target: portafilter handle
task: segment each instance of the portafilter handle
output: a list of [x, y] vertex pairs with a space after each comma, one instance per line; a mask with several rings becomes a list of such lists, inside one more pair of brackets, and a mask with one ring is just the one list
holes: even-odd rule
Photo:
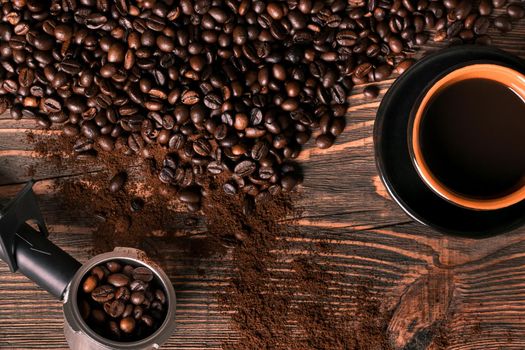
[[[64, 300], [64, 294], [71, 280], [81, 265], [77, 260], [47, 239], [48, 231], [38, 205], [36, 197], [32, 189], [34, 182], [30, 181], [17, 196], [4, 207], [0, 209], [0, 259], [7, 263], [12, 272], [19, 272], [26, 276], [42, 288], [60, 300]], [[40, 232], [34, 229], [27, 223], [29, 221], [36, 222]]]

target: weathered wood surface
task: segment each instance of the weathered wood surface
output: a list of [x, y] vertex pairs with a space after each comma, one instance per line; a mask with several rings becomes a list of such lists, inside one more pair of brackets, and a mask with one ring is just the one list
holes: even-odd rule
[[[413, 222], [387, 195], [377, 175], [374, 160], [372, 133], [375, 115], [380, 99], [364, 101], [361, 87], [356, 87], [351, 97], [347, 128], [334, 147], [324, 151], [309, 149], [300, 156], [306, 179], [301, 190], [303, 195], [299, 205], [305, 209], [299, 222], [304, 239], [286, 237], [296, 249], [286, 254], [309, 255], [305, 245], [320, 242], [332, 247], [323, 260], [333, 273], [360, 276], [362, 281], [369, 281], [372, 288], [393, 311], [389, 328], [399, 349], [435, 349], [429, 330], [444, 320], [448, 320], [449, 349], [525, 349], [525, 228], [481, 241], [446, 236]], [[176, 289], [178, 297], [177, 321], [178, 329], [165, 348], [180, 349], [219, 349], [223, 340], [236, 336], [229, 328], [228, 317], [219, 313], [216, 295], [226, 284], [232, 268], [228, 258], [195, 258], [183, 253], [168, 240], [151, 238], [148, 244], [159, 252]], [[30, 177], [29, 167], [36, 169], [35, 177], [43, 211], [52, 232], [51, 239], [81, 261], [87, 261], [90, 248], [92, 227], [86, 218], [72, 216], [57, 207], [49, 184], [55, 178], [78, 174], [79, 170], [67, 166], [59, 171], [35, 154], [26, 139], [26, 132], [37, 128], [32, 120], [12, 121], [4, 114], [0, 118], [0, 201], [12, 197]], [[59, 349], [67, 347], [62, 331], [63, 322], [60, 304], [19, 274], [11, 274], [5, 264], [0, 263], [0, 348], [32, 349], [36, 348]], [[525, 25], [522, 21], [510, 35], [495, 35], [495, 45], [525, 58]], [[353, 308], [352, 289], [348, 287], [348, 309]], [[393, 80], [380, 83], [382, 96]], [[45, 135], [57, 131], [36, 131]]]

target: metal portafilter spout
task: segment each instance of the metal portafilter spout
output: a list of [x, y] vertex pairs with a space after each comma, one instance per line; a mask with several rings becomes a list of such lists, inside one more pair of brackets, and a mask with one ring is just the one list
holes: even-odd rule
[[[70, 348], [77, 350], [144, 350], [157, 349], [168, 340], [175, 329], [175, 310], [176, 298], [172, 283], [160, 267], [148, 258], [145, 253], [137, 249], [116, 247], [114, 251], [98, 255], [83, 264], [78, 261], [47, 239], [48, 232], [32, 188], [34, 183], [30, 181], [19, 194], [4, 207], [0, 209], [0, 259], [6, 262], [12, 272], [20, 272], [58, 299], [63, 302], [65, 336]], [[137, 267], [146, 268], [153, 272], [154, 278], [166, 296], [166, 309], [164, 319], [155, 332], [145, 338], [128, 341], [119, 341], [108, 339], [94, 331], [85, 321], [79, 310], [79, 291], [82, 282], [95, 266], [111, 261], [117, 261]], [[38, 231], [28, 224], [35, 223]]]
[[[25, 186], [23, 190], [0, 211], [0, 259], [7, 263], [12, 272], [19, 272], [28, 277], [38, 285], [58, 299], [63, 300], [64, 294], [68, 285], [81, 265], [77, 260], [47, 239], [48, 231], [38, 206], [35, 194], [32, 190], [33, 182], [31, 181]], [[39, 233], [26, 222], [31, 221], [36, 223], [40, 231]]]

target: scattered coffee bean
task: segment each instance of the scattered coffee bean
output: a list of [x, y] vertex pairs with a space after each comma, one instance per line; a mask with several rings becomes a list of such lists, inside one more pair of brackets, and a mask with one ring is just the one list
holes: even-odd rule
[[503, 33], [509, 32], [512, 28], [512, 23], [509, 15], [505, 14], [499, 16], [494, 19], [494, 25], [496, 29]]
[[366, 99], [374, 99], [378, 97], [379, 95], [379, 89], [377, 86], [373, 85], [368, 85], [370, 86], [366, 86], [363, 90], [363, 93]]
[[109, 188], [110, 192], [114, 193], [119, 191], [124, 185], [127, 179], [127, 174], [124, 172], [120, 172], [115, 175], [110, 181]]
[[145, 203], [143, 202], [145, 201], [140, 198], [135, 197], [135, 198], [132, 199], [130, 205], [131, 209], [133, 212], [137, 212], [143, 209]]
[[328, 148], [332, 146], [334, 141], [334, 137], [332, 135], [328, 134], [322, 134], [318, 136], [316, 140], [316, 146], [320, 148], [320, 149], [324, 149]]
[[507, 14], [513, 19], [521, 19], [525, 17], [525, 9], [522, 4], [512, 3], [514, 4], [510, 4], [507, 8]]
[[197, 191], [193, 189], [185, 189], [181, 191], [180, 190], [178, 197], [182, 202], [187, 203], [199, 203], [201, 199], [200, 197], [201, 197], [199, 193], [197, 193]]

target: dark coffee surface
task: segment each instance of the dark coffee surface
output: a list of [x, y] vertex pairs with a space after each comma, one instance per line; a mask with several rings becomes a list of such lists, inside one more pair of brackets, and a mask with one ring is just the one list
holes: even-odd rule
[[451, 85], [438, 93], [430, 102], [423, 117], [420, 134], [422, 152], [430, 170], [445, 186], [458, 193], [479, 198], [494, 198], [511, 192], [521, 185], [525, 171], [525, 104], [519, 95], [504, 85], [487, 79], [469, 79]]

